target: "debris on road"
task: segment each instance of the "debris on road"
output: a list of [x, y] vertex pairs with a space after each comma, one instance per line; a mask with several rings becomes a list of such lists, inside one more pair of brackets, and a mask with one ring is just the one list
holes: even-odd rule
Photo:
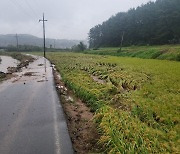
[[37, 76], [33, 73], [37, 73], [35, 72], [27, 72], [23, 74], [25, 75], [23, 76]]
[[45, 64], [38, 64], [38, 66], [43, 66]]

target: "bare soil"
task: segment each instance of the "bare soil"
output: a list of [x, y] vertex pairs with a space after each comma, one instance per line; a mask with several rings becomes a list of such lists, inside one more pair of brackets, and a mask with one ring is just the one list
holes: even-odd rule
[[92, 79], [97, 82], [101, 84], [104, 84], [105, 82], [105, 80], [102, 80], [97, 77], [99, 76], [95, 76], [91, 75]]
[[58, 91], [61, 101], [66, 117], [69, 131], [73, 146], [75, 153], [81, 154], [92, 153], [96, 153], [100, 152], [100, 147], [97, 143], [100, 136], [98, 133], [97, 127], [95, 123], [93, 121], [93, 114], [90, 110], [81, 100], [76, 97], [75, 96], [72, 90], [68, 89], [64, 83], [63, 83], [59, 74], [55, 71], [54, 70], [54, 75], [56, 87]]

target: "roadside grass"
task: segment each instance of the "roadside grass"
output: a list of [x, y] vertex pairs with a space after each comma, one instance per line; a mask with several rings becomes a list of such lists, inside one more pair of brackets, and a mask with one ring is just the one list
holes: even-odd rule
[[95, 50], [91, 49], [90, 50], [86, 50], [85, 53], [91, 54], [106, 55], [118, 56], [129, 57], [135, 57], [147, 59], [164, 59], [169, 60], [180, 61], [180, 45], [161, 45], [159, 46], [136, 46], [124, 47], [121, 49], [123, 50], [118, 52], [119, 48], [115, 47], [116, 48], [100, 48]]
[[[104, 56], [75, 53], [62, 53], [47, 53], [47, 57], [55, 64], [57, 69], [61, 74], [64, 81], [75, 93], [79, 97], [90, 106], [92, 111], [95, 113], [94, 119], [98, 124], [101, 137], [99, 143], [103, 145], [106, 153], [179, 153], [180, 138], [180, 113], [180, 106], [179, 102], [180, 98], [180, 63], [175, 61], [143, 59], [122, 57]], [[97, 81], [101, 80], [105, 82], [101, 83]], [[92, 78], [97, 76], [98, 80]]]

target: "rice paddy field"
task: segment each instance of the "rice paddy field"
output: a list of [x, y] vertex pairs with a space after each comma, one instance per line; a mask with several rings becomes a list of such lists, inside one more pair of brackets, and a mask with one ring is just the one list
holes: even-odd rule
[[146, 59], [98, 55], [75, 53], [60, 52], [58, 53], [48, 53], [47, 56], [56, 66], [67, 86], [73, 90], [75, 94], [85, 102], [91, 109], [94, 114], [94, 120], [98, 125], [98, 129], [101, 136], [99, 144], [103, 145], [104, 153], [180, 153], [180, 80], [180, 63], [176, 61]]

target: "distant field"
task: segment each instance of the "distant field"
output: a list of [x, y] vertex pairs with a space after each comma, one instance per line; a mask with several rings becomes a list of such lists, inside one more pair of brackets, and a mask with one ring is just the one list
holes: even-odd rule
[[93, 54], [106, 55], [120, 56], [127, 57], [136, 57], [148, 59], [164, 59], [169, 60], [180, 61], [180, 45], [162, 45], [160, 46], [139, 46], [123, 47], [121, 52], [116, 52], [120, 49], [118, 48], [100, 48], [96, 50], [93, 50], [93, 49], [85, 51], [85, 53]]
[[[106, 152], [115, 153], [180, 153], [180, 135], [180, 101], [180, 63], [173, 61], [120, 57], [87, 54], [69, 53], [62, 52], [60, 53], [48, 53], [47, 55], [50, 60], [55, 63], [57, 68], [60, 72], [64, 81], [75, 93], [79, 97], [90, 106], [95, 115], [94, 117], [96, 122], [98, 123], [99, 129], [102, 135], [99, 142], [104, 145]], [[139, 52], [138, 47], [122, 48], [128, 52]], [[108, 49], [103, 49], [91, 52], [100, 52], [104, 53]], [[175, 52], [179, 53], [179, 45], [176, 49], [169, 49], [168, 52], [171, 50], [176, 50]], [[110, 49], [108, 48], [110, 54], [116, 51], [114, 48]], [[160, 49], [160, 47], [154, 48], [151, 47], [150, 51]], [[141, 47], [142, 52], [143, 51], [148, 49], [145, 47]]]

